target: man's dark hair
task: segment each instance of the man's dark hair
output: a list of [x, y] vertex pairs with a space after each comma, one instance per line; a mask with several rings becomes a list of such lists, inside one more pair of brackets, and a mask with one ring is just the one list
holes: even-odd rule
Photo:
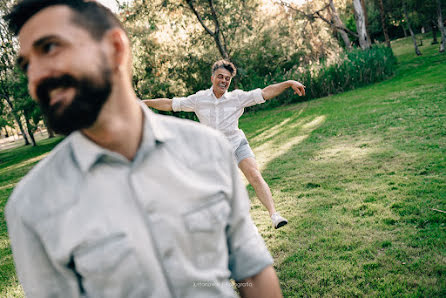
[[29, 19], [42, 10], [49, 7], [57, 5], [64, 5], [72, 9], [74, 13], [72, 19], [73, 23], [85, 28], [95, 40], [101, 40], [107, 30], [118, 27], [124, 30], [120, 22], [110, 10], [102, 5], [94, 1], [82, 0], [23, 0], [14, 5], [11, 11], [5, 18], [11, 32], [17, 36], [23, 26]]
[[229, 71], [232, 77], [234, 77], [236, 74], [236, 68], [232, 62], [225, 60], [220, 60], [216, 62], [215, 62], [212, 67], [212, 73], [213, 75], [215, 71], [220, 68], [223, 68]]

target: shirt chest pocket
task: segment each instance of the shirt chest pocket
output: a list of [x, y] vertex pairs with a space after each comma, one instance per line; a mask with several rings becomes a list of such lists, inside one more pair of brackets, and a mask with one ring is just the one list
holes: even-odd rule
[[237, 107], [230, 106], [226, 106], [222, 108], [222, 114], [220, 120], [221, 127], [224, 129], [230, 129], [232, 130], [237, 128], [237, 126], [238, 120], [241, 115], [240, 109], [235, 108]]
[[101, 239], [86, 247], [81, 248], [74, 252], [74, 258], [76, 270], [81, 277], [82, 286], [88, 297], [146, 297], [150, 296], [150, 289], [153, 288], [143, 272], [136, 255], [128, 240], [124, 234], [115, 234], [108, 237]]
[[194, 246], [193, 257], [196, 265], [201, 268], [208, 267], [212, 267], [215, 263], [217, 258], [227, 255], [227, 249], [226, 228], [228, 224], [228, 220], [230, 213], [230, 205], [224, 198], [223, 193], [214, 200], [198, 209], [183, 215], [183, 219], [187, 230]]

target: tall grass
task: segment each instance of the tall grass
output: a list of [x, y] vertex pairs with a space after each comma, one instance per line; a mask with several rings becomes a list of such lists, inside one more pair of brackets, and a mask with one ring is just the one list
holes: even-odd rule
[[[340, 93], [360, 87], [378, 82], [390, 77], [394, 74], [396, 67], [396, 59], [391, 49], [383, 46], [374, 46], [367, 50], [355, 49], [350, 52], [344, 53], [333, 63], [329, 64], [322, 62], [318, 65], [314, 65], [306, 67], [300, 70], [291, 70], [283, 74], [277, 75], [272, 78], [273, 82], [266, 82], [268, 84], [285, 80], [292, 79], [301, 81], [306, 87], [307, 96], [300, 98], [286, 93], [271, 101], [264, 105], [251, 107], [249, 110], [269, 109], [278, 106], [312, 99]], [[254, 81], [245, 82], [246, 89], [250, 89], [260, 87], [265, 81], [258, 82]]]
[[312, 98], [317, 98], [333, 94], [341, 93], [359, 87], [381, 81], [391, 76], [395, 70], [396, 60], [391, 49], [386, 47], [377, 46], [365, 51], [357, 49], [343, 55], [337, 63], [327, 66], [321, 68], [314, 76], [308, 71], [302, 80], [309, 86], [307, 88]]

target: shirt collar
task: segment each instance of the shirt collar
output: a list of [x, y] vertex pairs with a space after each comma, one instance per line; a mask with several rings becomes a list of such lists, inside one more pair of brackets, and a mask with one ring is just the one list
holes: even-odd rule
[[209, 94], [207, 95], [210, 95], [214, 97], [214, 98], [219, 100], [227, 97], [228, 91], [226, 90], [224, 94], [219, 98], [216, 97], [213, 91], [213, 86], [211, 86], [210, 89], [208, 89]]
[[[163, 143], [173, 137], [167, 126], [141, 101], [138, 101], [143, 111], [144, 119], [142, 141], [134, 160], [135, 160], [141, 155], [152, 151], [155, 147], [156, 143]], [[83, 172], [87, 172], [98, 160], [100, 158], [105, 155], [117, 156], [118, 154], [102, 147], [92, 141], [79, 131], [75, 131], [69, 136], [71, 146], [74, 156]]]

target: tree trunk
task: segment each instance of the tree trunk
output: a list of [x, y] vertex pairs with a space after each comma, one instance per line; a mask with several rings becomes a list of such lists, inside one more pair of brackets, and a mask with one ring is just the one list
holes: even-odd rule
[[415, 53], [419, 56], [422, 55], [418, 48], [418, 47], [415, 35], [411, 27], [409, 18], [408, 16], [406, 3], [407, 2], [403, 1], [403, 8], [404, 14], [407, 24], [410, 34], [414, 44]]
[[360, 48], [364, 50], [369, 48], [370, 46], [370, 41], [367, 35], [365, 22], [365, 18], [361, 3], [361, 0], [353, 0], [353, 4], [354, 8], [355, 16], [357, 30], [359, 37]]
[[7, 102], [11, 109], [11, 112], [15, 120], [18, 125], [24, 139], [25, 143], [25, 145], [29, 145], [30, 143], [28, 139], [22, 124], [14, 109], [13, 105], [11, 101], [8, 96], [5, 96], [5, 98]]
[[441, 53], [445, 51], [446, 35], [442, 15], [441, 4], [440, 0], [437, 0], [437, 9], [438, 21], [438, 25], [441, 37], [440, 50], [439, 49], [440, 53]]
[[[213, 0], [208, 0], [209, 6], [211, 10], [212, 19], [214, 24], [214, 31], [210, 30], [206, 25], [198, 12], [195, 8], [193, 4], [193, 0], [186, 0], [189, 6], [197, 18], [199, 22], [204, 29], [214, 40], [218, 50], [222, 58], [226, 60], [231, 61], [237, 68], [237, 64], [231, 58], [227, 49], [227, 44], [225, 36], [223, 32], [221, 31], [220, 26], [214, 5]], [[239, 80], [238, 76], [233, 78], [232, 83], [235, 89], [238, 89]]]
[[369, 28], [368, 15], [367, 11], [366, 0], [361, 0], [361, 4], [364, 15], [365, 24], [367, 36], [370, 43], [372, 43], [371, 34], [370, 36]]
[[404, 25], [401, 25], [402, 29], [403, 29], [404, 37], [407, 37], [408, 36], [407, 31]]
[[438, 44], [437, 36], [438, 28], [434, 21], [432, 21], [432, 26], [431, 24], [432, 30], [432, 32], [433, 40], [431, 44], [434, 45], [434, 44]]
[[53, 138], [55, 135], [54, 131], [52, 129], [48, 124], [47, 120], [45, 116], [43, 116], [43, 120], [44, 124], [47, 129], [48, 134], [48, 138]]
[[192, 0], [186, 0], [189, 6], [197, 18], [199, 22], [208, 34], [212, 36], [215, 41], [217, 47], [223, 59], [230, 60], [226, 45], [225, 38], [223, 32], [221, 32], [219, 23], [213, 3], [213, 0], [208, 0], [211, 11], [213, 21], [215, 26], [214, 31], [211, 30], [207, 27], [202, 18], [194, 6]]
[[347, 33], [343, 30], [339, 29], [339, 27], [345, 27], [338, 15], [336, 9], [334, 5], [333, 0], [330, 0], [329, 2], [333, 18], [334, 22], [335, 23], [337, 32], [340, 34], [346, 46], [347, 50], [351, 51], [350, 50], [352, 49], [351, 42], [349, 38]]
[[34, 136], [33, 131], [31, 131], [30, 127], [32, 127], [30, 123], [28, 118], [25, 113], [23, 113], [24, 115], [25, 121], [27, 128], [28, 135], [31, 140], [32, 145], [33, 147], [37, 146]]
[[391, 45], [388, 33], [386, 22], [386, 17], [384, 7], [383, 0], [378, 0], [379, 4], [379, 8], [380, 12], [381, 20], [382, 27], [387, 47], [391, 48]]

